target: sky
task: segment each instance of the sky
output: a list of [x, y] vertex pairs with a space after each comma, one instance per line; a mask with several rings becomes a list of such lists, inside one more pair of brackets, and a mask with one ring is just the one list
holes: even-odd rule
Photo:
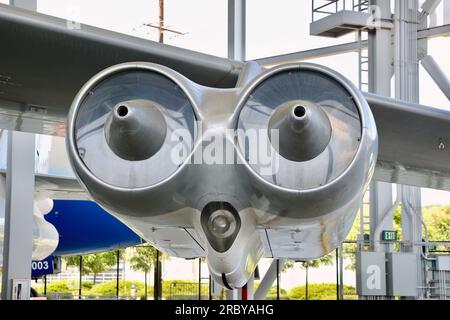
[[[246, 59], [253, 59], [343, 43], [356, 40], [353, 34], [336, 39], [309, 36], [309, 24], [311, 20], [311, 1], [283, 0], [247, 0], [247, 12]], [[47, 14], [92, 25], [98, 27], [152, 40], [157, 40], [157, 30], [143, 24], [158, 24], [158, 0], [114, 0], [37, 0], [38, 11]], [[184, 33], [182, 35], [166, 34], [165, 43], [218, 56], [227, 57], [227, 0], [165, 0], [165, 27]], [[323, 64], [336, 70], [354, 82], [358, 83], [358, 61], [356, 52], [328, 58], [313, 59], [312, 62]], [[420, 66], [421, 96], [421, 103], [442, 108], [450, 108], [449, 102], [424, 70]], [[450, 70], [450, 38], [438, 38], [429, 42], [429, 52], [439, 63], [443, 70]], [[442, 204], [450, 204], [450, 193], [423, 189], [423, 205]], [[438, 9], [438, 23], [442, 23], [442, 4]], [[6, 4], [9, 0], [0, 0]]]

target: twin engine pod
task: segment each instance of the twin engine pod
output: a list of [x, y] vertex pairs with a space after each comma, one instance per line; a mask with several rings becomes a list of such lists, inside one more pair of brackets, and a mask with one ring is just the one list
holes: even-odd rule
[[[250, 80], [233, 89], [219, 89], [200, 86], [167, 67], [148, 63], [126, 63], [106, 69], [90, 80], [81, 90], [74, 101], [68, 119], [67, 149], [75, 173], [95, 201], [131, 227], [145, 239], [152, 226], [195, 228], [199, 242], [205, 250], [210, 271], [215, 280], [230, 288], [242, 287], [246, 283], [264, 252], [259, 229], [308, 225], [305, 247], [288, 258], [308, 260], [327, 254], [344, 240], [353, 222], [360, 201], [373, 172], [377, 156], [377, 132], [372, 114], [362, 94], [346, 79], [330, 69], [310, 64], [285, 65], [264, 71], [250, 62], [241, 78]], [[205, 145], [215, 157], [213, 163], [195, 159]]]

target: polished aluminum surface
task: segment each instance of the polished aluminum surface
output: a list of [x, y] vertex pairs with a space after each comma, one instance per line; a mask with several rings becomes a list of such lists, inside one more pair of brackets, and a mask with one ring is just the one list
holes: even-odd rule
[[[310, 64], [287, 65], [264, 71], [251, 64], [245, 66], [236, 89], [219, 89], [200, 86], [166, 67], [144, 63], [130, 63], [116, 66], [103, 71], [86, 84], [75, 99], [69, 116], [67, 146], [73, 168], [82, 183], [97, 202], [149, 241], [166, 252], [176, 252], [177, 256], [191, 257], [193, 248], [184, 249], [164, 244], [155, 238], [153, 229], [183, 228], [205, 252], [210, 270], [216, 281], [235, 287], [243, 286], [263, 255], [308, 260], [327, 254], [342, 242], [350, 229], [359, 206], [360, 200], [373, 173], [377, 155], [377, 134], [370, 110], [361, 94], [350, 82], [330, 69]], [[322, 180], [322, 184], [308, 186], [305, 179], [297, 171], [296, 162], [281, 162], [280, 169], [286, 176], [295, 175], [301, 182], [290, 186], [284, 181], [268, 180], [247, 162], [237, 134], [240, 124], [246, 115], [248, 102], [256, 88], [265, 81], [278, 80], [290, 74], [300, 78], [319, 78], [315, 86], [325, 85], [325, 89], [333, 88], [332, 96], [310, 101], [321, 105], [332, 123], [331, 145], [344, 150], [332, 164], [343, 162], [335, 171], [332, 178]], [[151, 96], [138, 97], [155, 101], [164, 108], [164, 116], [169, 128], [173, 110], [187, 112], [179, 116], [179, 127], [188, 128], [193, 142], [188, 155], [175, 168], [168, 157], [158, 159], [159, 166], [138, 167], [157, 158], [157, 154], [144, 161], [129, 161], [117, 158], [108, 148], [102, 127], [113, 107], [124, 101], [139, 98], [121, 95], [121, 77], [133, 77], [137, 72], [141, 80], [150, 77], [154, 80], [144, 83], [148, 90], [134, 88], [143, 84], [132, 80], [126, 90]], [[205, 235], [200, 218], [202, 210], [213, 202], [228, 203], [237, 213], [241, 222], [235, 238], [222, 252], [215, 249]], [[305, 97], [298, 84], [285, 94], [269, 92], [277, 102], [275, 107], [293, 99], [314, 99], [314, 95]], [[311, 173], [321, 176], [331, 163], [326, 150], [324, 159], [315, 163], [322, 155], [312, 159]], [[153, 86], [166, 88], [163, 84], [168, 82], [173, 84], [166, 92], [171, 94], [167, 101], [159, 101], [151, 94]], [[265, 144], [271, 144], [268, 137], [268, 120], [274, 112], [273, 108], [267, 116], [266, 126], [257, 127], [263, 134]], [[296, 241], [278, 245], [278, 238], [296, 232]], [[101, 84], [114, 83], [109, 93], [116, 100], [109, 102], [108, 91]], [[92, 129], [99, 138], [88, 140], [86, 133]], [[222, 228], [224, 223], [211, 221], [209, 228]], [[272, 246], [269, 253], [264, 249], [267, 242]], [[160, 95], [165, 96], [164, 90], [159, 90]], [[92, 154], [88, 160], [85, 154]], [[263, 236], [260, 231], [266, 229]]]
[[[278, 161], [279, 171], [261, 175], [268, 181], [290, 189], [303, 190], [316, 188], [324, 185], [334, 180], [346, 170], [353, 160], [360, 143], [362, 130], [360, 116], [356, 105], [350, 93], [336, 80], [323, 73], [293, 68], [289, 70], [269, 73], [265, 78], [257, 82], [250, 93], [240, 113], [238, 128], [244, 130], [255, 130], [269, 128], [272, 116], [285, 102], [304, 101], [318, 105], [326, 114], [331, 124], [331, 138], [324, 151], [309, 161], [291, 161], [274, 153], [274, 161]], [[247, 159], [254, 158], [259, 151], [255, 144], [247, 143], [241, 139], [239, 146]], [[260, 162], [250, 165], [257, 172], [264, 172], [264, 167], [268, 165]], [[265, 142], [257, 141], [261, 143], [266, 143], [269, 149], [270, 141], [267, 136]], [[293, 144], [291, 148], [297, 148]]]
[[[188, 98], [174, 81], [150, 69], [141, 68], [140, 70], [131, 70], [124, 73], [117, 73], [109, 74], [107, 79], [98, 79], [95, 85], [83, 99], [77, 114], [75, 135], [78, 152], [84, 163], [92, 173], [105, 182], [124, 188], [146, 187], [157, 183], [168, 177], [176, 171], [180, 163], [170, 162], [171, 154], [180, 141], [175, 139], [173, 135], [180, 129], [186, 129], [190, 136], [188, 140], [184, 140], [182, 146], [184, 150], [184, 160], [191, 151], [195, 136], [195, 117], [192, 105]], [[144, 100], [157, 104], [165, 122], [163, 142], [153, 155], [137, 161], [133, 161], [117, 154], [109, 145], [105, 131], [110, 129], [105, 127], [112, 112], [119, 105], [125, 105], [136, 99]], [[150, 126], [153, 121], [161, 121], [160, 119], [148, 118], [150, 114], [140, 114], [141, 127]], [[159, 144], [160, 134], [145, 136], [145, 131], [140, 145], [146, 144], [145, 139], [154, 140]], [[123, 137], [123, 133], [118, 132], [120, 128], [116, 128], [119, 136]], [[143, 107], [148, 109], [148, 105]]]

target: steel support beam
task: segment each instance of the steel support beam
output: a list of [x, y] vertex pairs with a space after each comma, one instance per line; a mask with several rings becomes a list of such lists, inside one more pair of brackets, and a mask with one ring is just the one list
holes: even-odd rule
[[419, 16], [419, 21], [423, 19], [425, 19], [429, 16], [435, 13], [436, 10], [442, 0], [426, 0], [422, 5], [421, 7], [422, 11]]
[[[370, 92], [390, 97], [391, 95], [391, 85], [390, 81], [393, 73], [392, 71], [393, 61], [393, 53], [391, 47], [391, 29], [379, 28], [369, 31], [369, 90]], [[379, 8], [380, 20], [391, 20], [391, 8], [390, 1], [386, 0], [371, 0], [371, 5]]]
[[338, 251], [339, 253], [339, 298], [340, 300], [344, 300], [345, 296], [344, 298], [344, 249], [343, 244], [341, 244]]
[[37, 11], [37, 0], [10, 0], [10, 5], [21, 8], [26, 9], [32, 11]]
[[372, 246], [372, 250], [377, 251], [389, 251], [389, 246], [380, 246], [380, 234], [376, 231], [384, 229], [388, 230], [393, 228], [393, 221], [392, 216], [386, 218], [386, 213], [389, 212], [392, 207], [393, 202], [392, 191], [392, 184], [383, 182], [373, 182], [371, 186], [370, 193], [370, 230]]
[[[380, 26], [368, 32], [369, 80], [369, 92], [388, 97], [391, 97], [391, 80], [393, 72], [392, 30], [383, 27], [382, 21], [391, 21], [392, 17], [391, 2], [388, 0], [372, 0], [370, 3], [370, 10], [376, 9], [376, 13], [375, 17], [381, 21], [375, 21], [374, 24]], [[372, 181], [370, 187], [370, 237], [373, 250], [376, 242], [380, 240], [374, 232], [382, 227], [390, 228], [392, 225], [392, 219], [383, 219], [386, 213], [392, 206], [392, 185], [387, 183]], [[388, 250], [388, 248], [380, 248], [383, 250]]]
[[120, 250], [117, 250], [116, 253], [116, 296], [118, 300], [120, 293]]
[[[418, 0], [396, 0], [395, 21], [396, 28], [395, 37], [395, 55], [395, 77], [396, 99], [414, 103], [419, 103], [419, 75], [418, 52], [418, 44], [416, 35], [418, 28], [418, 20], [417, 16], [418, 8]], [[420, 239], [421, 235], [421, 204], [420, 189], [411, 187], [402, 187], [402, 221], [403, 241], [412, 243]], [[406, 251], [416, 251], [412, 246]]]
[[78, 299], [81, 299], [82, 295], [82, 286], [83, 268], [83, 258], [80, 254], [79, 259], [79, 292]]
[[261, 281], [259, 286], [257, 290], [255, 291], [254, 295], [254, 299], [257, 300], [265, 300], [268, 293], [274, 282], [277, 278], [278, 272], [278, 267], [277, 269], [278, 262], [280, 267], [284, 265], [285, 260], [283, 259], [276, 260], [274, 259], [266, 273]]
[[[419, 62], [418, 41], [417, 37], [419, 22], [422, 26], [426, 25], [426, 20], [419, 21], [420, 16], [418, 16], [419, 4], [419, 0], [395, 0], [395, 86], [396, 90], [394, 98], [414, 103], [419, 103]], [[402, 240], [403, 244], [402, 251], [419, 253], [421, 249], [414, 244], [421, 241], [422, 226], [421, 197], [421, 189], [416, 187], [402, 186], [401, 196], [402, 204]], [[428, 1], [424, 3], [429, 5], [428, 13], [432, 13], [435, 9], [436, 5], [436, 1]], [[422, 286], [422, 274], [418, 271], [417, 283], [417, 287]], [[422, 270], [422, 264], [418, 260], [418, 270]]]
[[444, 10], [443, 17], [443, 24], [450, 24], [450, 0], [443, 0], [444, 2], [444, 7], [443, 5]]
[[202, 280], [202, 262], [200, 257], [198, 260], [198, 300], [202, 300], [202, 294], [201, 290]]
[[[32, 238], [33, 224], [34, 180], [35, 154], [35, 136], [31, 134], [19, 132], [8, 132], [7, 165], [7, 171], [5, 203], [5, 220], [3, 258], [2, 297], [3, 300], [8, 300], [13, 298], [13, 280], [21, 280], [28, 281], [28, 290], [31, 283]], [[25, 299], [29, 298], [29, 290], [21, 297]]]
[[161, 300], [162, 298], [162, 271], [161, 254], [159, 250], [156, 250], [156, 254], [154, 268], [154, 300]]
[[427, 72], [447, 98], [450, 100], [450, 81], [446, 74], [442, 70], [437, 63], [433, 57], [428, 55], [421, 60], [422, 65]]
[[[360, 49], [361, 45], [359, 42], [352, 42], [348, 43], [313, 49], [303, 51], [294, 53], [279, 55], [271, 57], [261, 58], [254, 61], [265, 67], [269, 67], [277, 65], [284, 63], [290, 63], [297, 62], [305, 60], [325, 57], [348, 53], [356, 52]], [[363, 48], [367, 47], [367, 41], [363, 41], [362, 46]]]
[[449, 23], [442, 25], [433, 27], [420, 29], [418, 33], [418, 39], [431, 39], [439, 37], [446, 37], [450, 36], [450, 24]]
[[[369, 31], [368, 42], [369, 40], [369, 90], [370, 92], [389, 97], [391, 96], [391, 80], [393, 72], [393, 55], [391, 43], [391, 30], [382, 28], [379, 28]], [[370, 188], [370, 231], [372, 244], [374, 248], [375, 241], [380, 241], [374, 233], [381, 222], [387, 228], [392, 227], [392, 220], [383, 220], [382, 218], [392, 205], [392, 185], [387, 183], [377, 182], [372, 182]], [[382, 0], [373, 0], [370, 5], [377, 7], [380, 15], [378, 18], [382, 20], [391, 20], [391, 8], [390, 1]]]
[[228, 0], [228, 58], [235, 60], [241, 61], [245, 61], [246, 49], [246, 0]]

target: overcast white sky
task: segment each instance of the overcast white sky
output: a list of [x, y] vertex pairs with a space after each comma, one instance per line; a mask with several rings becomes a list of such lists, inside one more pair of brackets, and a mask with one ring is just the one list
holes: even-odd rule
[[[247, 0], [247, 59], [251, 59], [298, 51], [352, 41], [356, 38], [352, 35], [337, 39], [332, 39], [309, 36], [309, 24], [311, 20], [311, 1], [285, 0]], [[158, 23], [158, 0], [38, 0], [38, 11], [47, 14], [88, 24], [139, 37], [156, 40], [157, 34], [155, 29], [143, 26], [144, 23]], [[187, 34], [180, 36], [166, 34], [166, 43], [219, 56], [227, 56], [227, 0], [165, 0], [165, 26]], [[337, 70], [356, 83], [358, 82], [357, 54], [346, 54], [338, 56], [313, 60]], [[421, 66], [421, 103], [450, 109], [450, 104]], [[429, 53], [435, 57], [443, 70], [450, 71], [450, 38], [439, 38], [429, 42]], [[446, 203], [450, 205], [450, 193], [431, 190], [423, 190], [423, 205]], [[442, 4], [438, 11], [438, 23], [442, 22]], [[10, 0], [0, 0], [4, 4]]]

